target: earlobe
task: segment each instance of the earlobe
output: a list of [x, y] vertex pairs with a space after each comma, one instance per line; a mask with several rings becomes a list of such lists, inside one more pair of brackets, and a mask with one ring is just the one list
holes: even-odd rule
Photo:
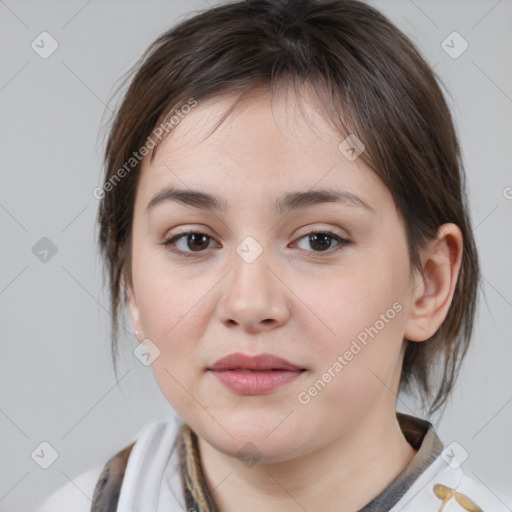
[[444, 224], [439, 228], [437, 237], [429, 245], [422, 256], [423, 269], [421, 273], [417, 272], [417, 279], [411, 292], [412, 296], [410, 314], [405, 327], [404, 338], [413, 341], [424, 341], [433, 336], [445, 319], [448, 313], [451, 304], [461, 265], [463, 245], [462, 234], [458, 226], [452, 223]]
[[144, 338], [143, 331], [140, 318], [140, 313], [134, 292], [131, 286], [127, 286], [127, 299], [129, 307], [129, 311], [130, 317], [136, 338], [140, 341]]

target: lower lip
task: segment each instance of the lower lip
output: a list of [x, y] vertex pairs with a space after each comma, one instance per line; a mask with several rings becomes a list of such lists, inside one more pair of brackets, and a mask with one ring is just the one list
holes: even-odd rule
[[246, 371], [236, 370], [214, 371], [210, 372], [223, 384], [232, 391], [242, 395], [257, 395], [267, 393], [279, 387], [292, 382], [301, 375], [303, 371], [278, 370], [270, 371]]

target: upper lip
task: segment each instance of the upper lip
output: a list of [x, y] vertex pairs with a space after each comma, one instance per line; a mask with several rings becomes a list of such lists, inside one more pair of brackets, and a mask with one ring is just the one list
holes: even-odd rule
[[221, 358], [222, 359], [217, 360], [213, 366], [208, 367], [209, 370], [220, 371], [243, 369], [259, 371], [280, 370], [284, 370], [295, 371], [303, 369], [280, 357], [270, 354], [248, 355], [241, 353], [233, 353]]

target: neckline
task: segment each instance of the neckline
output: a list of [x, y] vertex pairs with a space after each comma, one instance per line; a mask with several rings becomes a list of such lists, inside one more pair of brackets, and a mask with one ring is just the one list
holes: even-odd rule
[[[401, 473], [380, 493], [362, 508], [359, 512], [379, 512], [383, 510], [389, 510], [396, 505], [416, 480], [440, 454], [444, 448], [431, 423], [423, 419], [402, 413], [397, 412], [396, 416], [402, 432], [407, 441], [417, 452]], [[200, 459], [196, 433], [185, 423], [178, 434], [178, 453], [184, 493], [188, 510], [192, 509], [198, 512], [218, 512], [207, 487]]]
[[383, 510], [391, 510], [396, 505], [422, 473], [433, 463], [442, 452], [444, 446], [436, 433], [433, 425], [426, 420], [402, 413], [396, 413], [402, 433], [408, 442], [417, 452], [401, 473], [380, 493], [358, 512], [379, 512]]

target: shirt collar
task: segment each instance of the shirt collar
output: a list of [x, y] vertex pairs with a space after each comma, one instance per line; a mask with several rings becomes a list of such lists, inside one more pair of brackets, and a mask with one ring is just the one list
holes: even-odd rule
[[[443, 449], [443, 445], [430, 422], [416, 417], [396, 412], [397, 419], [404, 437], [417, 452], [407, 466], [381, 493], [358, 512], [381, 512], [385, 510], [389, 510], [396, 505], [416, 480], [439, 455]], [[208, 491], [200, 461], [196, 435], [186, 423], [179, 434], [179, 456], [185, 497], [188, 509], [193, 509], [199, 512], [215, 512], [215, 507], [212, 499]]]
[[397, 412], [396, 415], [402, 432], [404, 436], [409, 443], [417, 452], [413, 458], [402, 472], [376, 497], [364, 507], [359, 512], [379, 512], [383, 510], [391, 510], [399, 501], [416, 480], [441, 453], [443, 449], [443, 445], [436, 433], [432, 424], [425, 420], [412, 416]]

